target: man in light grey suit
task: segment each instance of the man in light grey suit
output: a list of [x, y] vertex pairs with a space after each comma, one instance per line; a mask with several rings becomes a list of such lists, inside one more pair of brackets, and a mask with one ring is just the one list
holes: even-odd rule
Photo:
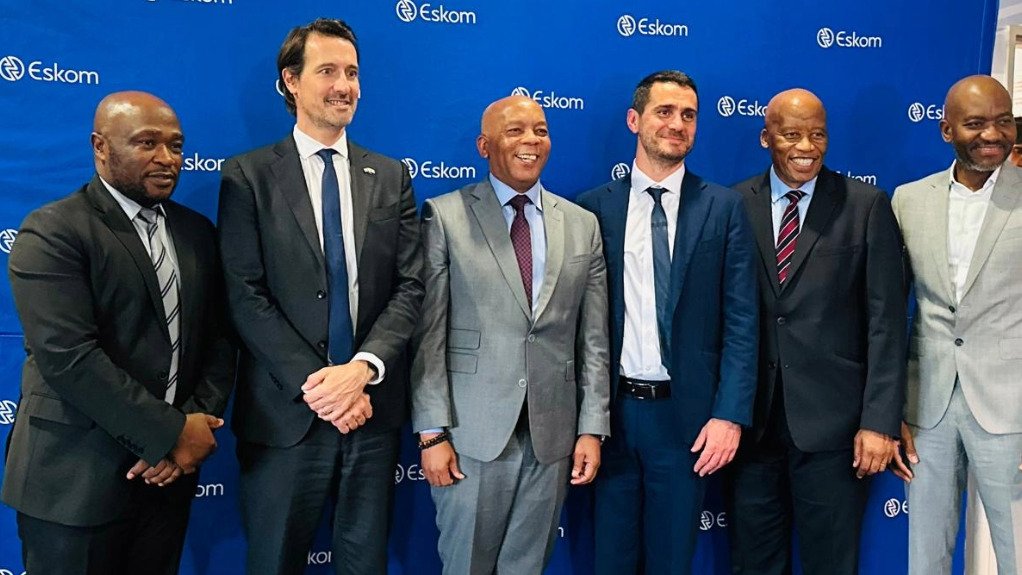
[[973, 475], [988, 516], [1000, 575], [1017, 575], [1022, 544], [1022, 407], [1022, 274], [1022, 170], [1006, 162], [1017, 135], [1009, 93], [990, 76], [970, 76], [956, 83], [948, 92], [940, 128], [944, 140], [953, 146], [956, 158], [951, 168], [897, 188], [892, 203], [904, 237], [918, 304], [909, 351], [906, 421], [902, 431], [907, 462], [899, 455], [895, 472], [909, 483], [909, 572], [914, 575], [949, 574], [967, 471]]
[[440, 532], [439, 549], [446, 574], [490, 573], [539, 574], [550, 555], [568, 482], [579, 485], [592, 481], [600, 463], [600, 437], [609, 433], [608, 390], [607, 288], [600, 232], [595, 216], [544, 189], [538, 180], [551, 148], [544, 111], [529, 98], [514, 96], [492, 103], [484, 113], [477, 149], [491, 167], [489, 179], [425, 202], [422, 213], [426, 292], [412, 371], [413, 428], [420, 433], [423, 469], [432, 489]]

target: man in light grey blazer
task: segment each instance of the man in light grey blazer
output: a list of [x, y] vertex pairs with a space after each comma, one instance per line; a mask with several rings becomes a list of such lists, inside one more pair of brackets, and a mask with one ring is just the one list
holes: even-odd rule
[[485, 110], [476, 149], [489, 161], [490, 178], [425, 202], [422, 213], [426, 292], [412, 371], [413, 427], [419, 433], [422, 465], [436, 504], [440, 554], [446, 574], [502, 573], [539, 574], [550, 556], [568, 483], [581, 484], [592, 482], [599, 465], [601, 436], [609, 434], [608, 384], [607, 288], [600, 232], [595, 216], [544, 189], [538, 180], [551, 148], [544, 111], [528, 97], [512, 96], [493, 103]]
[[973, 474], [988, 516], [1000, 575], [1017, 575], [1022, 539], [1022, 357], [1022, 170], [1006, 162], [1017, 135], [1009, 93], [990, 76], [970, 76], [959, 81], [949, 90], [940, 127], [943, 139], [952, 145], [956, 159], [950, 168], [896, 189], [892, 205], [903, 233], [918, 303], [909, 352], [906, 422], [902, 432], [907, 461], [898, 456], [895, 471], [909, 483], [909, 572], [914, 575], [949, 574], [967, 471]]

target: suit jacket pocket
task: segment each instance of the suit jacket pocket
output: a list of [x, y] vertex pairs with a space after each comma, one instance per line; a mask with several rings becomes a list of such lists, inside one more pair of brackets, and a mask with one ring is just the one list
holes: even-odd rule
[[471, 354], [447, 352], [447, 367], [448, 371], [453, 372], [471, 374], [477, 373], [478, 356]]
[[570, 360], [566, 362], [565, 375], [565, 381], [575, 381], [576, 377], [575, 370], [575, 360]]
[[26, 414], [32, 417], [87, 429], [94, 427], [95, 422], [75, 408], [58, 398], [37, 394], [30, 394], [22, 404], [18, 415]]
[[451, 328], [448, 337], [448, 348], [469, 349], [474, 350], [479, 349], [481, 339], [480, 332], [476, 330], [464, 329], [457, 329]]
[[1009, 339], [1001, 339], [999, 343], [1001, 359], [1011, 360], [1022, 359], [1022, 338], [1013, 338]]
[[819, 257], [830, 256], [835, 256], [855, 253], [861, 249], [861, 245], [834, 246], [821, 246], [814, 250], [814, 255]]
[[373, 207], [370, 211], [368, 217], [369, 221], [374, 222], [386, 220], [398, 217], [399, 213], [399, 203], [396, 203], [386, 206]]

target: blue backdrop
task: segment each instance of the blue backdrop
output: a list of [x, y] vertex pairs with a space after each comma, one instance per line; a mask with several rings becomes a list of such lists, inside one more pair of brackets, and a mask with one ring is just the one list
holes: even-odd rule
[[[220, 166], [224, 158], [281, 139], [293, 126], [275, 87], [277, 50], [288, 29], [321, 16], [345, 18], [360, 36], [363, 97], [349, 134], [363, 146], [407, 161], [419, 201], [486, 176], [486, 165], [473, 148], [481, 111], [490, 101], [514, 92], [532, 97], [545, 106], [554, 147], [543, 184], [567, 198], [628, 171], [636, 141], [623, 122], [634, 84], [651, 70], [682, 68], [697, 80], [701, 103], [697, 144], [686, 165], [705, 177], [728, 185], [766, 168], [770, 159], [758, 142], [764, 105], [775, 92], [798, 85], [816, 92], [828, 107], [831, 138], [828, 166], [887, 189], [950, 165], [951, 152], [937, 134], [944, 93], [956, 78], [989, 70], [998, 0], [965, 0], [820, 2], [807, 0], [687, 0], [519, 0], [513, 3], [478, 0], [376, 0], [369, 2], [314, 0], [95, 0], [90, 2], [0, 0], [0, 263], [2, 268], [21, 221], [30, 210], [67, 194], [89, 180], [93, 171], [88, 139], [95, 104], [110, 91], [139, 88], [159, 94], [177, 110], [186, 135], [186, 161], [175, 199], [214, 217]], [[182, 570], [185, 574], [241, 574], [244, 544], [237, 507], [237, 471], [233, 439], [226, 430], [219, 432], [220, 450], [205, 466], [197, 492]], [[397, 497], [391, 546], [390, 574], [439, 573], [433, 510], [409, 434], [395, 477]], [[876, 480], [866, 519], [862, 574], [905, 573], [907, 508], [902, 485], [889, 474]], [[566, 507], [550, 574], [584, 574], [593, 570], [589, 490], [574, 489]], [[0, 282], [0, 439], [7, 437], [19, 398], [19, 373], [24, 354], [5, 273]], [[728, 573], [724, 506], [712, 488], [702, 518], [696, 573]], [[0, 506], [0, 575], [23, 573], [12, 510]], [[327, 539], [321, 536], [308, 557], [309, 573], [331, 573]]]

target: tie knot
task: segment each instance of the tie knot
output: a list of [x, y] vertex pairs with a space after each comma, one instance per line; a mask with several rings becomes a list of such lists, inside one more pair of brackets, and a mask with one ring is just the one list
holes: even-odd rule
[[137, 217], [150, 226], [154, 225], [157, 221], [158, 213], [156, 209], [148, 208], [141, 208], [137, 215]]
[[323, 160], [326, 165], [332, 162], [332, 158], [335, 153], [338, 153], [334, 149], [328, 148], [324, 148], [315, 153]]
[[784, 197], [788, 199], [790, 204], [796, 204], [807, 194], [800, 190], [791, 190], [786, 193]]
[[516, 213], [523, 214], [525, 205], [532, 202], [527, 195], [520, 193], [510, 199], [507, 203], [514, 209]]
[[666, 190], [664, 188], [657, 186], [651, 186], [645, 190], [652, 196], [652, 197], [655, 204], [661, 204], [663, 194]]

